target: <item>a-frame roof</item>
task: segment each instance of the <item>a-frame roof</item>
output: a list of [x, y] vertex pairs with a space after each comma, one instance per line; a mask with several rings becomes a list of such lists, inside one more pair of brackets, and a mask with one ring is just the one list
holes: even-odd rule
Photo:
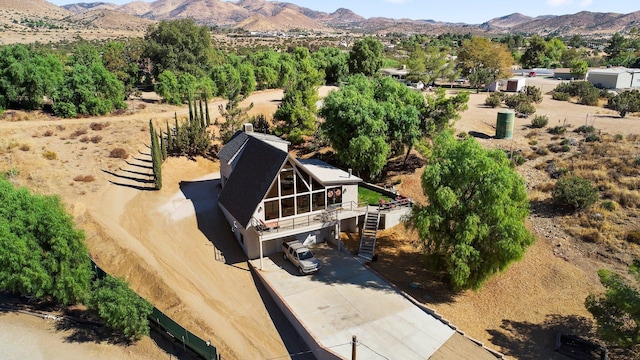
[[286, 144], [290, 143], [276, 136], [268, 134], [264, 134], [256, 132], [251, 132], [237, 131], [218, 153], [218, 158], [222, 161], [228, 163], [233, 159], [250, 137], [256, 138], [263, 141], [268, 142]]
[[219, 197], [219, 202], [243, 227], [247, 227], [255, 210], [265, 196], [288, 157], [287, 153], [253, 136], [248, 136], [234, 152], [234, 156], [244, 143], [244, 149], [234, 169], [226, 183]]

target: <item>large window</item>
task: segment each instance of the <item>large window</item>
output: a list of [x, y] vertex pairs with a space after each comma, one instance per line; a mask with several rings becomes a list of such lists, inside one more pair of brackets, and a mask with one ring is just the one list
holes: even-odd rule
[[274, 200], [270, 201], [264, 201], [265, 219], [267, 220], [271, 220], [279, 218], [279, 201], [277, 200]]
[[301, 214], [305, 213], [310, 212], [309, 194], [305, 194], [303, 195], [298, 195], [296, 199], [297, 211], [298, 214]]
[[325, 195], [324, 191], [320, 192], [317, 192], [312, 194], [312, 210], [315, 211], [323, 210], [326, 208]]
[[295, 166], [294, 162], [287, 162], [281, 170], [278, 176], [269, 190], [265, 198], [264, 205], [264, 211], [265, 220], [270, 220], [303, 214], [313, 211], [321, 211], [326, 209], [327, 204], [341, 203], [341, 194], [336, 198], [336, 190], [342, 188], [334, 188], [331, 199], [327, 199], [327, 192], [324, 187], [311, 176]]

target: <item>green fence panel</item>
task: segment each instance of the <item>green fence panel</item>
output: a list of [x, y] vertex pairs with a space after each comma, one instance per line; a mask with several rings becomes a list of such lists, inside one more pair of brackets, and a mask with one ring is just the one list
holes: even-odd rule
[[[204, 340], [190, 332], [159, 310], [155, 306], [149, 316], [149, 320], [159, 325], [162, 330], [167, 332], [180, 342], [183, 342], [184, 346], [188, 347], [206, 360], [217, 360], [217, 348], [211, 345], [210, 342]], [[90, 259], [96, 278], [101, 279], [105, 277], [108, 274], [100, 268], [92, 259]]]

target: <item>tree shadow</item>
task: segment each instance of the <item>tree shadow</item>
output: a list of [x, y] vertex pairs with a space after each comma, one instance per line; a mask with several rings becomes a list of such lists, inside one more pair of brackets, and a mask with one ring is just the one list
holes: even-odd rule
[[212, 243], [216, 250], [216, 260], [232, 265], [246, 262], [247, 258], [232, 232], [231, 229], [218, 205], [218, 197], [221, 190], [220, 179], [215, 179], [196, 181], [181, 181], [179, 184], [180, 189], [186, 199], [190, 200], [194, 206], [198, 228], [208, 240]]
[[[144, 179], [136, 177], [128, 176], [121, 174], [116, 173], [108, 170], [102, 169], [103, 172], [120, 179], [129, 180], [140, 183], [147, 184], [153, 184], [155, 180], [151, 179]], [[148, 174], [142, 174], [147, 177], [150, 175]]]
[[543, 201], [538, 200], [530, 201], [530, 212], [531, 214], [541, 218], [556, 218], [556, 217], [569, 215], [574, 212], [571, 208], [560, 206], [552, 202], [547, 200]]
[[411, 153], [407, 159], [406, 164], [404, 160], [405, 155], [389, 160], [385, 166], [382, 172], [388, 173], [392, 172], [392, 173], [400, 175], [401, 174], [412, 174], [418, 169], [426, 165], [426, 160], [420, 157], [413, 153]]
[[[505, 355], [522, 360], [552, 359], [567, 360], [566, 356], [556, 351], [556, 338], [559, 333], [574, 335], [591, 342], [598, 343], [593, 321], [583, 316], [551, 314], [541, 323], [533, 323], [525, 321], [515, 321], [504, 319], [499, 329], [491, 329], [487, 331], [491, 336], [491, 343], [501, 347]], [[582, 357], [579, 359], [590, 360], [588, 359], [599, 360], [599, 357]], [[621, 352], [622, 357], [610, 357], [616, 359], [627, 358]], [[613, 352], [619, 353], [619, 348]]]
[[126, 187], [142, 191], [157, 191], [157, 189], [153, 186], [144, 186], [128, 184], [115, 181], [109, 179], [109, 183], [119, 186]]
[[140, 164], [132, 163], [126, 160], [125, 159], [125, 163], [128, 165], [142, 168], [147, 169], [153, 169], [153, 167], [152, 166], [148, 166]]
[[137, 175], [145, 176], [150, 177], [154, 175], [151, 173], [147, 173], [131, 170], [120, 168], [119, 167], [119, 171], [125, 172]]
[[495, 137], [489, 135], [482, 132], [474, 131], [469, 131], [468, 134], [473, 137], [475, 138], [484, 139], [491, 139]]

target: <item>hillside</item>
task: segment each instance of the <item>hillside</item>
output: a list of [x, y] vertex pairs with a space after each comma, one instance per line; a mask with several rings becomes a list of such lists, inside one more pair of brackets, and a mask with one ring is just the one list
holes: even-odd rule
[[[640, 11], [628, 14], [583, 12], [558, 16], [545, 16], [531, 17], [524, 14], [516, 13], [491, 19], [481, 24], [448, 23], [435, 20], [396, 19], [383, 17], [365, 18], [346, 8], [340, 8], [331, 13], [323, 12], [286, 2], [259, 0], [240, 0], [236, 2], [217, 0], [158, 0], [151, 2], [135, 1], [119, 6], [109, 2], [81, 2], [58, 7], [44, 0], [0, 0], [0, 24], [9, 24], [17, 17], [25, 17], [52, 20], [67, 20], [67, 26], [75, 29], [90, 28], [94, 29], [102, 27], [102, 23], [108, 24], [106, 29], [126, 31], [132, 27], [130, 17], [123, 21], [119, 29], [116, 21], [99, 21], [98, 16], [78, 17], [72, 15], [97, 10], [110, 10], [153, 21], [190, 18], [203, 25], [240, 28], [250, 31], [287, 31], [293, 29], [301, 29], [324, 32], [336, 29], [381, 34], [393, 32], [406, 33], [420, 33], [434, 35], [445, 33], [469, 33], [479, 35], [493, 35], [509, 33], [538, 34], [543, 35], [556, 34], [560, 35], [607, 36], [615, 32], [626, 32], [640, 24]], [[81, 18], [82, 24], [75, 23]], [[3, 39], [4, 44], [11, 41]]]

